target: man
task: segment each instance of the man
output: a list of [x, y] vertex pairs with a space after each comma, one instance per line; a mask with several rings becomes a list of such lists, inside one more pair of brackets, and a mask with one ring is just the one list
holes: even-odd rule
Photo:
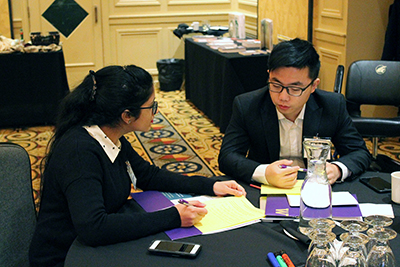
[[304, 138], [330, 138], [340, 158], [325, 165], [328, 178], [331, 184], [341, 181], [353, 175], [359, 175], [370, 165], [371, 157], [364, 141], [354, 126], [347, 112], [345, 100], [342, 95], [317, 89], [320, 80], [318, 76], [320, 65], [319, 56], [311, 43], [298, 39], [279, 43], [274, 47], [269, 58], [269, 81], [266, 87], [238, 96], [234, 100], [232, 117], [224, 137], [219, 157], [219, 166], [221, 171], [230, 176], [249, 183], [253, 181], [289, 189], [295, 185], [299, 168], [305, 165], [302, 144]]

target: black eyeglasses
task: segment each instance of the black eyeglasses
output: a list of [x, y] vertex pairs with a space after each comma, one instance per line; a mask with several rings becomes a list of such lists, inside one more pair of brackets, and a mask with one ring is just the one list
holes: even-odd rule
[[300, 97], [305, 90], [311, 85], [312, 85], [315, 80], [316, 79], [313, 79], [310, 84], [303, 88], [296, 86], [283, 86], [282, 84], [275, 82], [268, 82], [267, 85], [270, 91], [276, 93], [281, 93], [285, 88], [289, 95], [297, 97]]
[[137, 108], [135, 109], [152, 109], [153, 116], [154, 115], [157, 113], [158, 109], [158, 102], [156, 101], [154, 101], [152, 105], [152, 106], [147, 107], [143, 107]]

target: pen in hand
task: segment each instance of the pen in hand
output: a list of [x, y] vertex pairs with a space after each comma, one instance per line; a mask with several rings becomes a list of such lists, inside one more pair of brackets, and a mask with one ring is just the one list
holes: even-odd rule
[[[283, 169], [287, 168], [291, 168], [291, 166], [287, 166], [287, 165], [282, 164], [278, 166]], [[298, 171], [305, 172], [307, 172], [307, 169], [301, 168], [300, 167]]]
[[179, 199], [178, 201], [179, 203], [187, 206], [190, 206], [197, 207], [191, 204], [187, 201], [183, 199]]

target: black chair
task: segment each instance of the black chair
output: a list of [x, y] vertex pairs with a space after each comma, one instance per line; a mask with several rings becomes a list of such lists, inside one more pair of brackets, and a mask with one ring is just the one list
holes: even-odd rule
[[30, 159], [27, 152], [21, 146], [11, 143], [0, 143], [0, 266], [29, 266], [28, 253], [29, 247], [36, 223], [36, 212], [34, 202], [32, 187]]
[[370, 169], [375, 171], [390, 172], [400, 170], [400, 162], [393, 160], [389, 157], [384, 155], [378, 155], [378, 138], [393, 137], [400, 137], [400, 110], [395, 118], [362, 117], [360, 105], [379, 105], [394, 106], [399, 108], [400, 104], [400, 62], [392, 61], [370, 60], [361, 60], [352, 63], [349, 68], [347, 76], [346, 91], [347, 109], [357, 129], [364, 138], [372, 138], [373, 146], [373, 161]]
[[334, 87], [334, 92], [337, 93], [341, 93], [343, 81], [344, 73], [344, 66], [342, 65], [338, 65], [336, 73], [336, 75]]

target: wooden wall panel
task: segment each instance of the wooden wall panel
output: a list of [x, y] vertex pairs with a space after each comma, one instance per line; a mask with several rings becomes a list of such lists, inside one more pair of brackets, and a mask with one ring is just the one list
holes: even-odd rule
[[[11, 38], [11, 30], [9, 16], [8, 0], [0, 0], [0, 35], [2, 35], [8, 38]], [[17, 38], [18, 36], [14, 37]]]
[[153, 6], [162, 4], [159, 1], [155, 0], [114, 0], [114, 2], [115, 6], [119, 7], [138, 6]]
[[347, 19], [348, 15], [347, 0], [324, 0], [322, 1], [317, 1], [319, 5], [315, 8], [316, 12], [314, 23], [315, 29], [323, 29], [329, 32], [335, 32], [346, 33], [347, 29]]
[[125, 65], [134, 64], [144, 68], [152, 74], [156, 74], [156, 62], [161, 56], [160, 45], [162, 45], [160, 32], [162, 28], [144, 28], [140, 29], [118, 29], [116, 32], [116, 57], [117, 59], [116, 64], [121, 65]]
[[334, 87], [336, 71], [337, 67], [340, 63], [341, 61], [342, 53], [341, 52], [328, 49], [322, 47], [318, 47], [317, 50], [318, 54], [320, 55], [321, 67], [320, 75], [319, 75], [321, 82], [319, 86], [319, 88], [324, 90], [327, 91], [333, 91]]
[[273, 42], [274, 44], [278, 43], [278, 36], [282, 39], [290, 39], [298, 37], [302, 39], [307, 39], [308, 13], [308, 0], [259, 0], [258, 11], [258, 20], [260, 23], [262, 19], [267, 18], [272, 19], [273, 23]]

